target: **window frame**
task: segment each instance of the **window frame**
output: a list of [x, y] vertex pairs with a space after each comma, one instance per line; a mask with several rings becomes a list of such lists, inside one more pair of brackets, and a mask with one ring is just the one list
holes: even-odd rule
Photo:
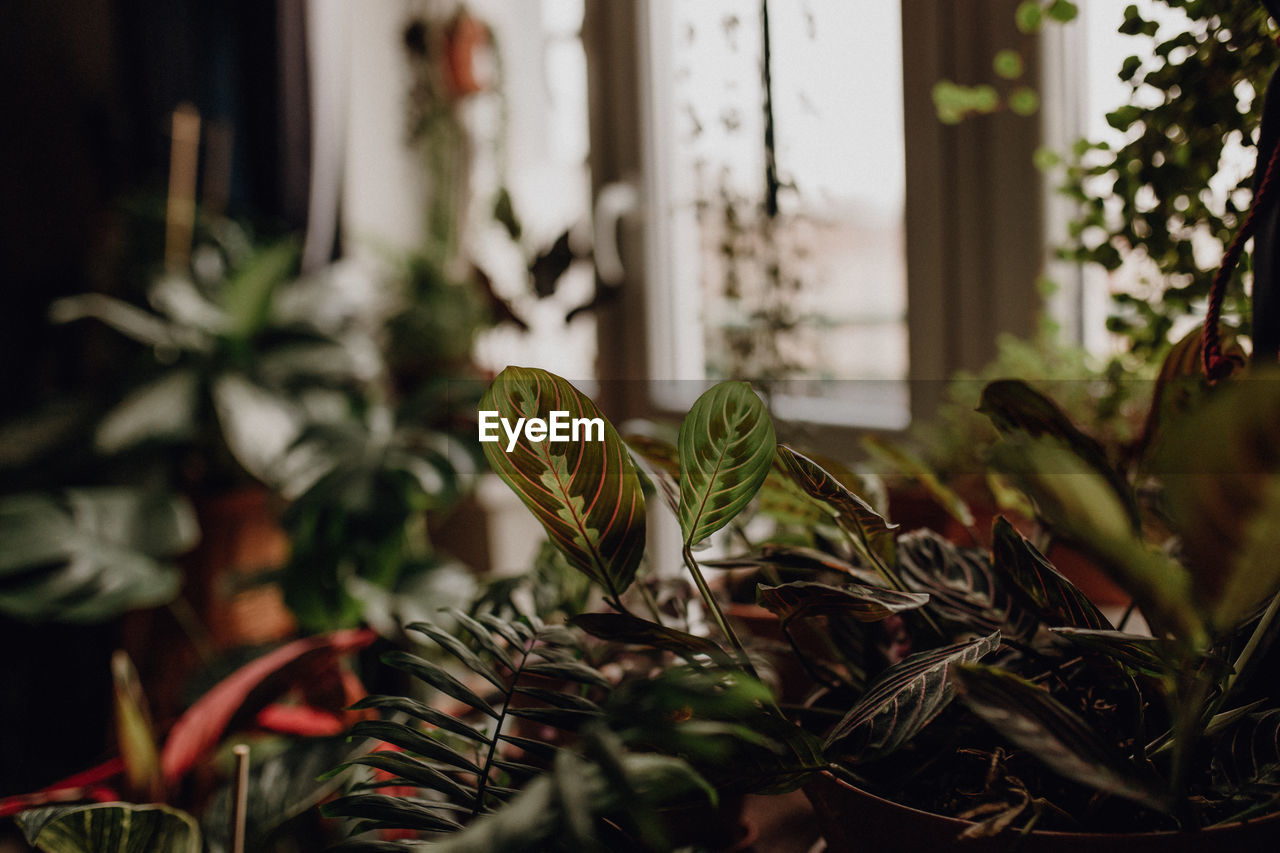
[[[1033, 166], [1033, 154], [1045, 136], [1040, 122], [1005, 113], [971, 118], [951, 127], [938, 121], [932, 99], [933, 84], [945, 79], [968, 82], [989, 80], [994, 52], [1021, 40], [1013, 24], [1017, 0], [901, 0], [905, 131], [908, 382], [911, 421], [927, 417], [943, 398], [946, 380], [958, 369], [977, 369], [996, 355], [996, 337], [1005, 333], [1026, 336], [1034, 332], [1043, 301], [1036, 287], [1047, 257], [1044, 178]], [[655, 374], [653, 347], [673, 345], [663, 339], [660, 318], [690, 307], [669, 302], [682, 296], [651, 285], [666, 264], [662, 231], [677, 227], [659, 212], [660, 187], [653, 186], [665, 153], [654, 143], [645, 116], [661, 114], [663, 93], [650, 84], [653, 63], [663, 59], [651, 29], [655, 4], [672, 0], [586, 0], [583, 39], [587, 54], [593, 197], [617, 181], [633, 184], [645, 199], [638, 213], [620, 223], [618, 239], [627, 274], [599, 315], [599, 375], [601, 400], [613, 417], [678, 418], [683, 412], [657, 402], [644, 380], [694, 378]], [[865, 425], [838, 426], [814, 422], [790, 424], [787, 430], [837, 453], [854, 450], [859, 433], [878, 430]], [[1039, 85], [1041, 57], [1038, 47], [1027, 58], [1027, 83]]]

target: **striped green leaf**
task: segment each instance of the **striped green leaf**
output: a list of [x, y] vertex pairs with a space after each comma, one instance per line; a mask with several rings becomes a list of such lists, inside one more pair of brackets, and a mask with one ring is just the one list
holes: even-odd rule
[[645, 506], [640, 481], [625, 444], [592, 402], [563, 379], [540, 369], [508, 367], [493, 380], [481, 403], [481, 410], [496, 411], [514, 425], [519, 418], [550, 418], [552, 411], [567, 412], [569, 418], [601, 419], [605, 440], [532, 441], [523, 430], [509, 454], [505, 437], [483, 444], [489, 463], [535, 515], [569, 563], [602, 586], [616, 600], [632, 583], [643, 552], [645, 537]]
[[1171, 806], [1167, 795], [1139, 776], [1137, 770], [1094, 732], [1086, 722], [1052, 697], [1049, 692], [1013, 674], [989, 666], [969, 665], [959, 667], [956, 675], [964, 701], [977, 715], [1017, 746], [1033, 754], [1057, 773], [1098, 790], [1123, 797], [1164, 812]]
[[200, 853], [202, 841], [197, 823], [191, 815], [177, 809], [159, 805], [132, 805], [121, 802], [84, 806], [58, 806], [24, 811], [14, 817], [30, 843], [46, 853]]
[[899, 526], [890, 523], [861, 498], [854, 494], [837, 479], [811, 459], [783, 445], [777, 451], [787, 471], [805, 493], [831, 508], [839, 524], [883, 566], [892, 567], [896, 561], [895, 532]]
[[845, 716], [828, 737], [827, 744], [839, 754], [863, 760], [879, 757], [891, 752], [917, 734], [949, 704], [956, 692], [954, 671], [960, 664], [976, 662], [999, 647], [1001, 635], [997, 632], [985, 637], [914, 654], [885, 671], [868, 689], [867, 693]]
[[762, 402], [745, 382], [722, 382], [703, 394], [695, 403], [682, 423], [678, 440], [681, 473], [679, 519], [686, 545], [696, 545], [724, 526], [749, 503], [768, 475], [776, 445], [773, 424]]
[[1057, 571], [1035, 547], [1018, 533], [1002, 515], [996, 521], [993, 528], [993, 562], [995, 569], [1011, 582], [1041, 619], [1053, 626], [1099, 630], [1111, 630], [1112, 624], [1085, 595]]
[[896, 613], [921, 607], [929, 602], [929, 594], [909, 593], [859, 584], [850, 584], [839, 586], [807, 581], [797, 581], [774, 586], [761, 586], [757, 591], [759, 604], [779, 616], [784, 625], [799, 617], [842, 614], [861, 622], [873, 622], [882, 620]]

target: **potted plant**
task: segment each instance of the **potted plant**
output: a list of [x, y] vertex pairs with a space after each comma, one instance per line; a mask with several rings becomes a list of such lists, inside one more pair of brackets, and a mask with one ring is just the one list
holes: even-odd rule
[[[777, 464], [821, 514], [826, 558], [805, 561], [775, 547], [759, 554], [779, 581], [758, 586], [759, 602], [778, 615], [784, 633], [805, 622], [819, 623], [826, 647], [794, 647], [812, 681], [804, 702], [783, 703], [761, 696], [730, 722], [773, 746], [767, 782], [749, 772], [758, 762], [726, 759], [703, 769], [776, 789], [805, 782], [833, 849], [846, 849], [886, 820], [878, 843], [891, 850], [965, 842], [979, 849], [1147, 848], [1220, 843], [1236, 848], [1280, 832], [1274, 787], [1276, 702], [1265, 679], [1250, 679], [1269, 659], [1280, 571], [1267, 555], [1274, 532], [1270, 496], [1271, 435], [1280, 395], [1270, 382], [1250, 381], [1205, 392], [1199, 383], [1161, 416], [1160, 438], [1145, 460], [1140, 494], [1049, 399], [1018, 381], [989, 384], [982, 407], [1004, 436], [991, 463], [1026, 495], [1048, 534], [1079, 546], [1129, 590], [1151, 631], [1111, 622], [1007, 522], [997, 520], [990, 550], [957, 545], [930, 531], [902, 531], [809, 457], [775, 443], [765, 407], [744, 383], [721, 383], [702, 397], [685, 418], [678, 444], [678, 480], [654, 464], [654, 489], [677, 515], [684, 535], [683, 558], [712, 627], [709, 637], [647, 597], [635, 579], [641, 567], [646, 489], [625, 445], [610, 428], [598, 443], [518, 441], [511, 453], [486, 447], [492, 465], [537, 516], [566, 560], [600, 586], [607, 611], [574, 618], [573, 626], [615, 647], [659, 653], [658, 672], [703, 669], [726, 685], [751, 684], [761, 661], [733, 628], [697, 557], [696, 546], [747, 508]], [[458, 734], [455, 715], [393, 697], [375, 700], [422, 722], [381, 730], [406, 751], [391, 772], [433, 790], [466, 780], [504, 792], [465, 813], [424, 800], [356, 799], [349, 814], [449, 838], [461, 849], [490, 832], [495, 824], [528, 828], [524, 783], [540, 766], [509, 749], [558, 755], [570, 742], [496, 734], [481, 750], [502, 764], [476, 768], [467, 746], [442, 758], [437, 745]], [[536, 620], [487, 615], [481, 630], [454, 637], [428, 625], [421, 629], [478, 678], [446, 680], [444, 669], [399, 659], [451, 698], [460, 714], [516, 715], [503, 668], [490, 672], [483, 656], [542, 650]], [[589, 419], [603, 416], [566, 382], [541, 371], [508, 367], [495, 381], [484, 404], [510, 417], [544, 417], [557, 408]], [[544, 707], [594, 712], [613, 695], [638, 689], [609, 666], [587, 674], [591, 654], [566, 642], [547, 653], [570, 674], [563, 689], [536, 693]], [[561, 792], [548, 825], [609, 814], [613, 805]], [[640, 754], [673, 755], [657, 735], [630, 744]], [[680, 722], [724, 724], [691, 711]]]

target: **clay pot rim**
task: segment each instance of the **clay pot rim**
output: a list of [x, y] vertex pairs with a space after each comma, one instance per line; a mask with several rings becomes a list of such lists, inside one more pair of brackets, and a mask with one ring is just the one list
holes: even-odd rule
[[[1103, 838], [1114, 841], [1149, 839], [1198, 837], [1226, 835], [1243, 827], [1264, 824], [1275, 824], [1280, 826], [1280, 809], [1257, 818], [1210, 827], [1193, 832], [1172, 831], [1168, 830], [1114, 833], [1073, 832], [1033, 830], [1029, 837], [1050, 840], [1086, 843]], [[824, 770], [820, 775], [840, 788], [849, 792], [912, 816], [924, 818], [953, 827], [957, 834], [972, 826], [975, 822], [931, 812], [895, 802], [857, 787]]]

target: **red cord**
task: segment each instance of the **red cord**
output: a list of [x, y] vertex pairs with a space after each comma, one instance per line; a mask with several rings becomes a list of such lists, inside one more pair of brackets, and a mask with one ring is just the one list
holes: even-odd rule
[[1252, 236], [1257, 212], [1271, 189], [1277, 172], [1276, 166], [1280, 158], [1280, 143], [1278, 143], [1267, 164], [1262, 181], [1251, 203], [1247, 216], [1225, 253], [1221, 264], [1211, 286], [1202, 339], [1202, 364], [1205, 375], [1211, 384], [1229, 375], [1238, 364], [1235, 360], [1222, 354], [1219, 327], [1222, 305], [1227, 287], [1247, 240]]

